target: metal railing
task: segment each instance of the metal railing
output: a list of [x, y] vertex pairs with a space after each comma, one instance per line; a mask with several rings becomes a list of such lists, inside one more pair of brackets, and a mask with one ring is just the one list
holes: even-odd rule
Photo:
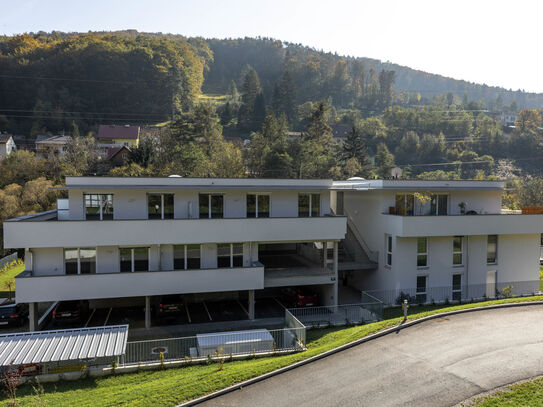
[[0, 271], [3, 267], [4, 268], [5, 265], [17, 260], [18, 259], [18, 255], [17, 252], [15, 252], [0, 259]]
[[377, 299], [367, 303], [331, 306], [325, 306], [301, 308], [292, 308], [288, 310], [296, 319], [308, 327], [314, 327], [337, 326], [353, 324], [362, 324], [379, 321], [383, 319], [383, 303]]
[[455, 302], [476, 302], [485, 300], [537, 295], [542, 293], [542, 282], [539, 280], [531, 281], [495, 282], [454, 286], [452, 285], [446, 286], [390, 289], [386, 290], [369, 290], [363, 291], [363, 296], [376, 298], [388, 306], [399, 305], [406, 299], [412, 304], [425, 304]]
[[304, 347], [306, 343], [306, 326], [300, 321], [287, 309], [285, 309], [285, 323], [286, 327], [290, 328], [295, 330], [297, 337], [298, 342]]
[[302, 343], [299, 338], [305, 338], [306, 327], [301, 327], [270, 330], [261, 329], [257, 330], [226, 333], [209, 334], [187, 337], [127, 342], [126, 351], [122, 363], [130, 364], [180, 360], [187, 360], [212, 357], [225, 357], [241, 355], [249, 355], [268, 354], [288, 352], [295, 352], [305, 350], [305, 339]]

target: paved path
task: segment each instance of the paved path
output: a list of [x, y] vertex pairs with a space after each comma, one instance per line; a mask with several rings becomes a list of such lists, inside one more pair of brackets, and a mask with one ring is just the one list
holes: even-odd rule
[[450, 406], [482, 392], [523, 379], [543, 374], [543, 305], [500, 309], [461, 314], [432, 320], [363, 344], [201, 404], [203, 406], [294, 406], [298, 407], [357, 406]]

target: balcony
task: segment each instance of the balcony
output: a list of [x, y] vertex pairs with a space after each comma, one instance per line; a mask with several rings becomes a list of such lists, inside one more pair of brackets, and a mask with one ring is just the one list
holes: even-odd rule
[[135, 272], [131, 273], [105, 273], [74, 275], [42, 276], [32, 276], [30, 272], [26, 272], [16, 278], [16, 296], [17, 302], [41, 302], [67, 300], [131, 297], [176, 294], [251, 290], [264, 288], [264, 266], [258, 262], [249, 267], [187, 270]]
[[503, 214], [457, 215], [429, 216], [406, 216], [381, 214], [384, 232], [401, 237], [453, 236], [460, 235], [525, 234], [539, 234], [543, 232], [543, 215]]
[[42, 220], [38, 218], [29, 218], [4, 222], [4, 248], [82, 247], [91, 246], [207, 243], [245, 242], [266, 242], [339, 240], [344, 238], [346, 231], [346, 218], [342, 216], [325, 216], [306, 218], [245, 218], [199, 219], [141, 220], [70, 221], [66, 220]]

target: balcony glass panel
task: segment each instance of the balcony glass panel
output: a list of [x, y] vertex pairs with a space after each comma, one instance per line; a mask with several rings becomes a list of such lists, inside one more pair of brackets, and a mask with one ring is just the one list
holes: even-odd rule
[[148, 259], [149, 249], [146, 247], [139, 247], [133, 249], [134, 251], [134, 271], [148, 271], [149, 269], [149, 263]]
[[81, 274], [92, 274], [96, 273], [96, 249], [92, 248], [83, 248], [79, 250], [80, 254], [80, 270]]
[[65, 249], [64, 252], [65, 267], [65, 271], [66, 275], [73, 275], [78, 274], [78, 249]]
[[128, 248], [121, 248], [120, 251], [120, 271], [123, 272], [131, 272], [132, 270], [132, 249]]
[[174, 217], [174, 195], [172, 194], [164, 194], [164, 219], [173, 219]]
[[151, 219], [161, 219], [161, 195], [159, 194], [151, 194], [153, 195], [148, 195], [148, 218]]

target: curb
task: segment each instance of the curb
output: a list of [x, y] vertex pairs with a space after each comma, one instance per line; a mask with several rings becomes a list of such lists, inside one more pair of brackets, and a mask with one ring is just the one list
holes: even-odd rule
[[510, 303], [491, 305], [483, 307], [477, 307], [440, 313], [428, 316], [389, 328], [383, 330], [348, 343], [320, 354], [284, 367], [247, 380], [190, 401], [177, 405], [177, 407], [188, 407], [197, 405], [204, 402], [253, 384], [319, 360], [361, 344], [404, 329], [430, 320], [459, 314], [496, 309], [539, 305], [543, 305], [543, 301], [533, 301], [527, 302]]

